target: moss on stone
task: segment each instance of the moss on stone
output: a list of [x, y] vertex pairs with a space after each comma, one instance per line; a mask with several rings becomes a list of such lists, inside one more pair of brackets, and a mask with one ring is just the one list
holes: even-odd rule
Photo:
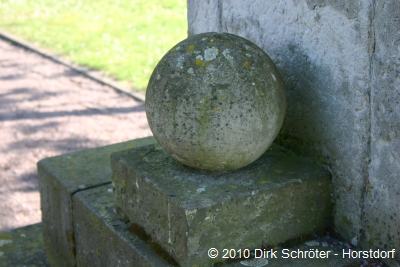
[[176, 45], [187, 49], [174, 49], [167, 53], [156, 67], [150, 80], [146, 95], [146, 111], [150, 127], [155, 137], [168, 153], [188, 166], [211, 171], [220, 171], [236, 169], [248, 165], [264, 153], [276, 136], [283, 121], [286, 105], [284, 86], [278, 70], [272, 61], [264, 51], [246, 39], [227, 33], [204, 33], [189, 38]]

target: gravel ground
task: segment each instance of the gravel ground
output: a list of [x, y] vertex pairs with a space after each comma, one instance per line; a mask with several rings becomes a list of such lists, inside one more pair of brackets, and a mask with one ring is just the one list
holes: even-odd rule
[[110, 87], [99, 84], [62, 65], [58, 64], [39, 55], [10, 44], [0, 39], [0, 231], [7, 230], [31, 224], [41, 222], [40, 199], [38, 188], [38, 178], [36, 172], [36, 162], [43, 158], [94, 147], [106, 145], [151, 135], [151, 131], [148, 126], [143, 103], [134, 100], [129, 96], [117, 92]]

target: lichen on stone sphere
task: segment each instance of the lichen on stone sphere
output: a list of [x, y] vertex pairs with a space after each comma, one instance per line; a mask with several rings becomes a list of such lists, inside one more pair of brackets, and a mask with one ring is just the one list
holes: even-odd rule
[[248, 40], [232, 34], [210, 32], [192, 36], [175, 45], [160, 61], [151, 75], [146, 94], [146, 112], [149, 125], [155, 138], [167, 153], [184, 164], [194, 168], [212, 171], [222, 171], [238, 169], [253, 162], [265, 152], [275, 139], [282, 125], [286, 107], [285, 90], [278, 69], [268, 55], [260, 48]]

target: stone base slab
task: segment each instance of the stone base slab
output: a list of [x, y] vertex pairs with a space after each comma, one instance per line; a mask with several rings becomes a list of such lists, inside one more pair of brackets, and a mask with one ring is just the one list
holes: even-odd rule
[[264, 245], [275, 245], [286, 240], [317, 231], [326, 226], [332, 209], [331, 197], [330, 174], [321, 167], [309, 161], [294, 155], [275, 144], [257, 161], [239, 170], [228, 172], [207, 172], [186, 167], [166, 154], [157, 143], [111, 154], [111, 166], [113, 171], [114, 203], [119, 213], [140, 227], [182, 266], [209, 266], [216, 261], [208, 257], [207, 253], [210, 248], [215, 248], [222, 252], [224, 248], [255, 248]]
[[73, 218], [72, 197], [75, 193], [92, 188], [97, 186], [111, 183], [110, 153], [156, 142], [152, 136], [120, 143], [76, 152], [43, 159], [37, 163], [41, 201], [43, 232], [46, 252], [50, 265], [64, 267], [76, 266], [75, 257], [76, 250], [74, 237]]
[[0, 232], [0, 267], [7, 267], [24, 266], [29, 267], [33, 266], [50, 267], [45, 251], [42, 232], [42, 224], [40, 223], [22, 227], [8, 231]]
[[[78, 251], [77, 256], [77, 266], [128, 266], [146, 267], [151, 266], [177, 266], [164, 259], [163, 255], [152, 252], [152, 243], [131, 231], [112, 210], [113, 203], [109, 193], [110, 186], [100, 186], [77, 193], [74, 197], [74, 203], [79, 205], [75, 223], [76, 229], [76, 239]], [[0, 267], [28, 266], [40, 266], [47, 267], [60, 265], [60, 261], [49, 266], [44, 247], [41, 223], [19, 228], [10, 231], [0, 232]], [[359, 266], [362, 261], [358, 259], [343, 259], [341, 254], [346, 245], [330, 246], [321, 246], [323, 243], [310, 240], [298, 246], [289, 248], [290, 251], [303, 251], [320, 250], [331, 256], [327, 258], [287, 258], [282, 252], [284, 248], [277, 248], [277, 258], [269, 259], [239, 259], [222, 264], [216, 264], [212, 267], [244, 267], [248, 266], [267, 267], [296, 267], [300, 266], [309, 267], [336, 267]], [[85, 237], [90, 234], [90, 238]]]
[[77, 266], [127, 266], [166, 267], [179, 266], [169, 256], [155, 245], [144, 235], [137, 231], [129, 224], [124, 223], [114, 211], [112, 197], [112, 186], [109, 184], [90, 189], [79, 192], [73, 196], [76, 257]]
[[[29, 266], [66, 266], [66, 263], [74, 263], [67, 266], [136, 266], [140, 267], [159, 266], [177, 266], [151, 238], [132, 225], [125, 222], [114, 212], [113, 196], [111, 182], [110, 153], [155, 142], [153, 138], [145, 138], [108, 146], [52, 157], [40, 162], [41, 173], [47, 176], [40, 176], [42, 187], [41, 193], [44, 200], [53, 201], [52, 208], [42, 200], [44, 223], [0, 233], [0, 267]], [[217, 267], [225, 266], [230, 267], [256, 266], [260, 267], [323, 266], [332, 267], [349, 266], [348, 260], [337, 257], [331, 257], [327, 259], [304, 259], [292, 258], [286, 259], [279, 257], [275, 259], [240, 259], [207, 265]], [[52, 190], [56, 192], [63, 192], [68, 202], [64, 202], [57, 198], [50, 198]], [[334, 247], [313, 247], [303, 244], [300, 248], [308, 249], [315, 248], [326, 250], [334, 250], [340, 253], [340, 248]], [[66, 252], [61, 244], [69, 244], [75, 250]], [[45, 243], [47, 247], [47, 256], [44, 250]], [[216, 262], [222, 259], [220, 254]], [[65, 232], [66, 228], [72, 231]], [[276, 175], [281, 171], [277, 170]], [[63, 219], [58, 219], [61, 215]]]

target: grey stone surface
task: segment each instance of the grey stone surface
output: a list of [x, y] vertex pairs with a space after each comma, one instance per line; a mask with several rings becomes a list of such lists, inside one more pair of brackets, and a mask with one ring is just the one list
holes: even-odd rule
[[14, 267], [18, 266], [33, 267], [45, 267], [49, 266], [45, 252], [42, 231], [42, 223], [31, 225], [15, 229], [8, 231], [0, 232], [0, 267]]
[[330, 168], [333, 176], [334, 195], [336, 200], [335, 215], [335, 226], [345, 238], [355, 244], [362, 242], [363, 247], [399, 248], [399, 226], [396, 222], [400, 213], [399, 204], [399, 148], [399, 45], [398, 19], [399, 15], [399, 0], [385, 1], [342, 1], [312, 0], [294, 1], [288, 0], [269, 2], [258, 0], [253, 1], [221, 0], [200, 1], [188, 0], [189, 35], [212, 31], [229, 32], [248, 38], [266, 51], [277, 65], [283, 77], [287, 93], [288, 108], [282, 130], [278, 138], [280, 143], [308, 156]]
[[222, 9], [222, 2], [218, 0], [201, 1], [203, 3], [195, 3], [198, 1], [192, 0], [188, 0], [187, 4], [188, 30], [189, 36], [200, 33], [207, 32], [221, 32], [221, 27], [220, 20]]
[[[336, 202], [335, 223], [345, 237], [357, 240], [361, 226], [361, 210], [365, 175], [367, 171], [369, 144], [369, 114], [370, 48], [371, 42], [369, 34], [370, 26], [369, 15], [371, 11], [370, 1], [354, 1], [350, 15], [346, 6], [331, 5], [329, 1], [275, 1], [273, 4], [260, 0], [245, 3], [241, 1], [218, 1], [221, 11], [213, 13], [219, 16], [219, 20], [198, 15], [189, 26], [189, 34], [196, 34], [204, 31], [217, 30], [233, 33], [249, 39], [265, 50], [277, 65], [283, 77], [287, 94], [288, 105], [285, 120], [279, 138], [281, 143], [324, 163], [330, 166], [333, 176]], [[204, 12], [203, 1], [188, 1], [189, 14], [196, 12]], [[209, 26], [204, 28], [204, 20], [217, 21], [213, 28]], [[345, 222], [352, 222], [350, 226]]]
[[362, 246], [374, 249], [379, 248], [396, 249], [396, 260], [385, 262], [391, 266], [400, 266], [400, 156], [400, 45], [399, 19], [400, 15], [400, 1], [377, 1], [374, 7], [373, 24], [374, 48], [372, 67], [371, 106], [371, 162], [366, 186], [365, 203], [364, 211], [365, 215], [365, 222], [363, 230]]
[[[74, 207], [73, 212], [67, 212], [74, 217], [65, 219], [62, 224], [73, 224], [73, 239], [59, 231], [56, 236], [51, 239], [52, 243], [48, 244], [62, 248], [62, 241], [54, 242], [56, 238], [60, 240], [67, 239], [72, 240], [75, 251], [74, 255], [62, 254], [63, 250], [53, 257], [54, 261], [48, 265], [44, 251], [43, 235], [41, 235], [42, 225], [35, 225], [7, 232], [0, 232], [0, 266], [8, 267], [15, 266], [62, 266], [68, 264], [64, 262], [66, 256], [76, 257], [75, 266], [177, 266], [157, 244], [138, 227], [132, 224], [126, 224], [113, 210], [112, 184], [108, 183], [101, 185], [110, 174], [109, 165], [109, 152], [154, 142], [152, 137], [96, 149], [87, 150], [52, 158], [46, 159], [48, 170], [53, 174], [47, 178], [59, 181], [56, 186], [68, 187], [57, 191], [61, 192], [73, 189], [75, 193], [70, 195], [72, 206], [58, 206], [61, 210], [57, 213], [53, 211], [53, 216], [58, 216], [67, 209]], [[331, 257], [327, 260], [295, 259], [271, 259], [267, 265], [265, 260], [240, 260], [216, 263], [215, 267], [227, 266], [232, 267], [247, 266], [322, 266], [346, 266], [347, 261], [337, 257]], [[265, 185], [268, 180], [279, 180], [292, 171], [283, 166], [268, 173], [271, 179], [261, 180], [261, 184]], [[81, 190], [74, 187], [77, 181], [77, 176], [81, 177], [81, 182], [88, 181], [85, 177], [91, 177], [89, 186]], [[75, 163], [68, 166], [59, 163], [66, 157]], [[297, 248], [308, 250], [317, 248], [305, 244]], [[238, 185], [229, 185], [227, 189], [235, 193]], [[60, 228], [63, 226], [54, 221], [54, 225], [47, 224], [47, 227]], [[308, 190], [313, 190], [312, 181], [306, 182], [306, 178], [301, 185], [309, 183]], [[321, 250], [337, 250], [338, 248], [327, 247], [323, 248], [317, 247]], [[207, 192], [199, 191], [199, 200]], [[315, 172], [326, 175], [326, 172], [320, 170]], [[283, 215], [288, 215], [292, 210], [287, 210]], [[49, 234], [49, 229], [43, 229], [45, 234]], [[310, 163], [308, 161], [303, 167], [307, 168]], [[290, 152], [274, 151], [280, 154]], [[315, 187], [325, 187], [321, 183]], [[281, 197], [287, 198], [291, 194], [287, 194]], [[257, 248], [261, 247], [261, 243], [257, 243]], [[286, 183], [291, 184], [290, 178]], [[296, 181], [292, 186], [297, 187]], [[310, 208], [306, 204], [302, 207]], [[276, 205], [273, 209], [279, 209]], [[312, 220], [310, 223], [316, 226]], [[310, 214], [306, 212], [305, 216]]]
[[[172, 262], [164, 252], [154, 244], [150, 238], [143, 234], [134, 230], [131, 224], [126, 224], [113, 212], [112, 189], [112, 185], [104, 185], [78, 192], [73, 196], [74, 212], [74, 227], [75, 231], [77, 266], [136, 266], [140, 267], [145, 266], [177, 266], [176, 263]], [[277, 247], [273, 249], [277, 251], [277, 258], [267, 259], [267, 261], [262, 259], [253, 259], [254, 255], [253, 253], [249, 260], [243, 258], [239, 260], [227, 262], [223, 264], [217, 263], [214, 267], [228, 266], [226, 267], [261, 266], [289, 267], [294, 266], [314, 267], [327, 266], [337, 267], [342, 266], [347, 266], [351, 263], [359, 262], [358, 258], [355, 260], [343, 259], [342, 254], [342, 249], [347, 248], [343, 245], [333, 246], [322, 246], [321, 242], [312, 240], [294, 247]], [[330, 251], [328, 259], [305, 258], [307, 259], [292, 257], [287, 259], [287, 253], [294, 251], [294, 256], [298, 256], [297, 251], [317, 251]]]
[[246, 167], [232, 172], [206, 172], [188, 167], [173, 159], [156, 144], [114, 153], [111, 155], [112, 162], [114, 194], [114, 202], [119, 213], [140, 227], [176, 259], [181, 266], [207, 266], [216, 261], [207, 257], [207, 250], [211, 248], [223, 249], [237, 246], [251, 248], [259, 247], [261, 243], [272, 245], [306, 234], [311, 233], [326, 226], [332, 207], [331, 199], [330, 176], [322, 167], [294, 155], [290, 152], [274, 145], [259, 159]]
[[167, 267], [178, 266], [164, 251], [164, 255], [148, 238], [142, 239], [132, 230], [132, 226], [124, 223], [114, 211], [113, 202], [112, 185], [105, 185], [78, 192], [73, 196], [74, 214], [74, 224], [76, 248], [76, 258], [77, 266], [110, 266]]
[[[270, 257], [266, 259], [260, 258], [253, 258], [249, 260], [239, 260], [234, 263], [230, 263], [228, 267], [247, 267], [245, 266], [254, 267], [359, 267], [362, 262], [358, 259], [350, 259], [342, 257], [343, 249], [346, 249], [343, 245], [335, 247], [325, 247], [320, 244], [322, 243], [311, 240], [293, 247], [280, 247], [274, 248], [272, 252], [276, 251], [276, 258]], [[312, 251], [319, 252], [313, 255], [319, 255], [312, 258], [303, 255]], [[265, 253], [270, 252], [272, 249], [265, 249]], [[259, 249], [257, 252], [257, 257], [261, 256]]]
[[72, 195], [81, 190], [111, 182], [111, 172], [109, 155], [113, 152], [148, 144], [155, 143], [153, 136], [112, 145], [63, 155], [44, 159], [38, 162], [39, 189], [41, 196], [42, 221], [43, 225], [43, 234], [45, 242], [46, 252], [52, 266], [76, 266], [75, 257], [74, 234], [72, 218]]
[[[137, 235], [128, 228], [112, 211], [113, 204], [109, 185], [105, 185], [78, 192], [74, 197], [74, 202], [77, 206], [76, 221], [76, 233], [78, 266], [133, 266], [137, 267], [148, 266], [177, 266], [164, 260], [163, 256], [148, 250], [153, 249], [154, 245], [150, 240]], [[322, 242], [315, 240], [309, 240], [295, 247], [288, 246], [275, 248], [277, 257], [272, 259], [254, 259], [254, 254], [248, 259], [241, 258], [237, 260], [214, 265], [214, 267], [243, 267], [247, 266], [260, 267], [322, 267], [338, 267], [359, 266], [355, 263], [360, 260], [348, 260], [341, 257], [342, 249], [347, 248], [343, 245], [329, 246], [322, 246]], [[41, 223], [4, 232], [0, 232], [0, 267], [6, 267], [27, 266], [25, 267], [49, 266], [45, 254]], [[316, 250], [329, 252], [329, 257], [325, 259], [318, 259], [286, 258], [288, 253], [294, 251], [296, 257], [298, 249], [304, 251]], [[257, 257], [261, 255], [258, 250]]]
[[234, 170], [249, 164], [261, 156], [276, 138], [282, 125], [286, 107], [286, 97], [281, 76], [275, 65], [266, 53], [253, 43], [236, 35], [215, 32], [196, 35], [184, 40], [173, 47], [159, 62], [150, 79], [146, 94], [146, 112], [150, 127], [159, 144], [174, 158], [191, 167], [205, 170], [218, 171]]

